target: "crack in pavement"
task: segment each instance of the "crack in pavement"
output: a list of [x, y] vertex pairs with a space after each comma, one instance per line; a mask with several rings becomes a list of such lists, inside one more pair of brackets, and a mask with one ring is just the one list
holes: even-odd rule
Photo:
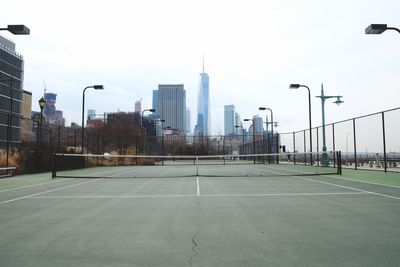
[[195, 234], [192, 238], [191, 241], [192, 239], [192, 248], [191, 248], [194, 253], [195, 254], [191, 256], [189, 260], [190, 266], [193, 266], [193, 257], [197, 257], [199, 254], [199, 252], [195, 249], [198, 247], [198, 243], [196, 242], [196, 238], [199, 232], [198, 229]]

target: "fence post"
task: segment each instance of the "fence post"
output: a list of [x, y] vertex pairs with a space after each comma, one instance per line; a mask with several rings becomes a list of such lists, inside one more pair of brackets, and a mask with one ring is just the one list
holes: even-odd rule
[[355, 120], [353, 117], [353, 131], [354, 147], [354, 156], [355, 170], [357, 170], [357, 164], [358, 166], [357, 160], [357, 156], [356, 141], [356, 131]]
[[57, 147], [57, 151], [60, 151], [60, 143], [61, 139], [60, 141], [61, 137], [61, 127], [59, 124], [58, 129], [58, 138]]
[[306, 146], [306, 130], [303, 130], [303, 136], [304, 150], [304, 154], [305, 152], [304, 157], [304, 164], [306, 165], [308, 164], [306, 164], [307, 162]]
[[8, 122], [7, 133], [7, 137], [6, 154], [6, 167], [8, 167], [9, 161], [9, 154], [11, 139], [11, 133], [12, 123], [12, 119], [10, 114], [8, 114]]
[[317, 126], [316, 130], [317, 144], [317, 148], [316, 150], [317, 154], [317, 158], [316, 156], [317, 160], [317, 166], [319, 166], [319, 129]]
[[77, 131], [78, 130], [74, 129], [74, 150], [76, 154], [78, 152], [76, 151], [77, 149]]
[[333, 138], [332, 136], [333, 140], [333, 163], [335, 168], [336, 166], [336, 155], [335, 150], [336, 152], [335, 141], [335, 126], [334, 128], [335, 124], [333, 122], [332, 124], [332, 134]]
[[385, 127], [385, 123], [384, 112], [382, 112], [382, 122], [383, 138], [383, 143], [384, 159], [384, 171], [387, 172], [387, 159], [386, 148], [386, 144]]
[[[295, 144], [296, 146], [295, 137], [295, 132], [293, 132], [293, 153], [297, 152], [296, 151], [296, 147]], [[296, 163], [296, 156], [297, 155], [293, 154], [293, 160], [295, 166]]]

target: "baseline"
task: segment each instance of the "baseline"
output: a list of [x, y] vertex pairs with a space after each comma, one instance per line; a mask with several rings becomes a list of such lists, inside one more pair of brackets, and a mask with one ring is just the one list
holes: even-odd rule
[[91, 195], [69, 196], [34, 196], [29, 198], [34, 199], [88, 199], [115, 198], [119, 199], [124, 198], [165, 198], [188, 197], [248, 197], [257, 197], [280, 196], [317, 196], [340, 195], [368, 195], [371, 193], [363, 192], [329, 192], [317, 193], [267, 193], [245, 194], [218, 194], [186, 195]]

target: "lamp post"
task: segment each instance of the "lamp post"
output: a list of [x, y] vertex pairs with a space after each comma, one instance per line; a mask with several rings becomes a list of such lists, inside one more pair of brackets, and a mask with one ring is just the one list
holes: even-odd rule
[[43, 114], [43, 110], [46, 104], [46, 101], [42, 96], [39, 101], [38, 101], [40, 109], [40, 118], [39, 135], [39, 146], [40, 148], [42, 137], [42, 128]]
[[[143, 124], [144, 112], [148, 111], [151, 112], [155, 112], [155, 109], [145, 109], [142, 111], [141, 118], [141, 128], [143, 131]], [[146, 133], [146, 129], [144, 129], [144, 133], [145, 137], [143, 144], [144, 142], [144, 145], [142, 149], [143, 152], [147, 148], [147, 144], [146, 140], [147, 142], [146, 138], [147, 140]]]
[[[163, 124], [165, 121], [164, 119], [160, 119], [161, 125], [161, 146], [162, 144], [161, 149], [161, 155], [164, 156], [164, 133]], [[163, 165], [164, 164], [164, 160], [162, 160]]]
[[[6, 162], [6, 167], [8, 167], [9, 155], [10, 145], [11, 141], [11, 137], [12, 131], [11, 132], [12, 124], [12, 114], [13, 98], [12, 77], [11, 75], [10, 88], [10, 99], [11, 103], [10, 108], [10, 113], [8, 118], [7, 141]], [[0, 28], [0, 31], [8, 31], [14, 35], [27, 35], [31, 34], [29, 28], [24, 25], [9, 25], [5, 28]]]
[[103, 85], [91, 85], [93, 86], [88, 86], [84, 88], [83, 92], [82, 105], [82, 126], [81, 135], [82, 141], [81, 139], [82, 147], [81, 152], [83, 155], [84, 147], [84, 116], [85, 110], [84, 112], [85, 106], [85, 91], [90, 88], [92, 88], [96, 90], [102, 90], [104, 89]]
[[153, 109], [145, 109], [142, 111], [141, 118], [141, 128], [143, 128], [143, 120], [144, 112], [149, 111], [150, 112], [154, 112], [157, 110]]
[[370, 24], [365, 30], [365, 34], [380, 34], [386, 31], [387, 30], [393, 30], [398, 32], [399, 33], [400, 33], [400, 29], [393, 27], [387, 27], [387, 24]]
[[339, 105], [344, 102], [340, 99], [344, 96], [328, 96], [324, 95], [323, 84], [321, 84], [321, 95], [316, 97], [321, 99], [322, 115], [322, 129], [323, 145], [322, 150], [323, 152], [321, 160], [321, 164], [324, 166], [328, 166], [329, 165], [329, 161], [327, 153], [326, 143], [325, 126], [325, 100], [328, 99], [332, 98], [336, 98], [336, 101], [332, 102], [334, 103], [338, 105]]
[[[310, 153], [312, 153], [312, 127], [311, 110], [311, 95], [309, 87], [305, 85], [297, 84], [290, 84], [289, 88], [292, 89], [299, 89], [297, 88], [303, 87], [307, 89], [308, 91], [309, 112], [309, 131], [310, 149]], [[314, 164], [313, 163], [312, 154], [310, 154], [310, 165]]]
[[243, 152], [242, 154], [244, 154], [244, 130], [242, 125], [235, 125], [235, 128], [241, 128], [242, 130], [242, 151], [243, 149], [242, 153]]
[[[255, 120], [253, 119], [244, 119], [244, 121], [252, 121], [253, 135], [253, 153], [251, 154], [255, 154]], [[253, 158], [254, 164], [256, 163], [256, 159], [254, 155]]]
[[[264, 107], [259, 107], [258, 110], [269, 110], [271, 113], [271, 133], [272, 145], [271, 147], [275, 146], [274, 145], [274, 115], [272, 111], [272, 109]], [[268, 135], [268, 123], [267, 125], [267, 137]], [[266, 119], [268, 122], [267, 116]], [[269, 142], [269, 137], [268, 140]], [[278, 153], [278, 150], [277, 151]]]
[[0, 28], [0, 32], [2, 30], [10, 31], [9, 32], [15, 35], [29, 35], [30, 33], [30, 29], [24, 25], [8, 25], [7, 28]]

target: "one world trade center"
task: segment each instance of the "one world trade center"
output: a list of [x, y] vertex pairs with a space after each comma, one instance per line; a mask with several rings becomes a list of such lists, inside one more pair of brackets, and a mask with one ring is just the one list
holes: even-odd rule
[[198, 101], [197, 106], [197, 124], [195, 128], [195, 135], [199, 135], [206, 136], [210, 135], [211, 131], [210, 126], [210, 107], [209, 102], [210, 104], [209, 89], [209, 78], [208, 74], [204, 70], [204, 57], [203, 59], [203, 71], [200, 75], [199, 80]]

